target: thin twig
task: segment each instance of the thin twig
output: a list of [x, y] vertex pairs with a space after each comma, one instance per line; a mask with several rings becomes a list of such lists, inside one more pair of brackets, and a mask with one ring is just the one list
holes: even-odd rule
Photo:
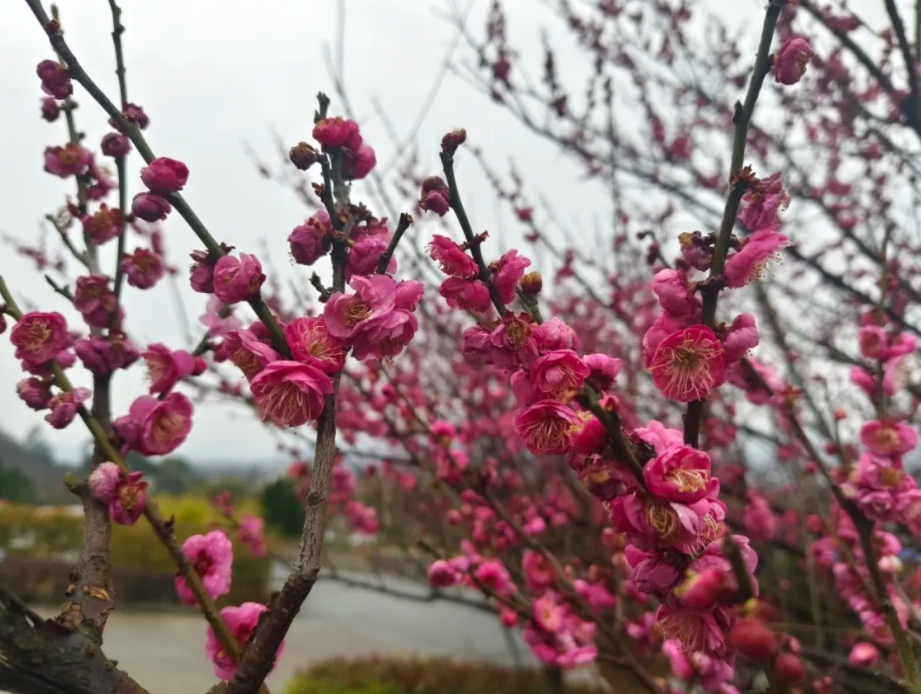
[[388, 266], [403, 235], [413, 223], [413, 217], [407, 213], [402, 213], [392, 239], [386, 250], [381, 256], [376, 269], [378, 274], [382, 274], [386, 272]]
[[[44, 9], [41, 0], [24, 0], [45, 31], [52, 46], [66, 64], [71, 78], [82, 86], [116, 123], [119, 130], [129, 138], [147, 163], [153, 161], [156, 157], [137, 125], [129, 121], [85, 71], [69, 47], [62, 34], [58, 23], [51, 21]], [[218, 258], [225, 256], [226, 252], [180, 194], [174, 193], [168, 196], [169, 201], [202, 242], [213, 257]], [[247, 301], [258, 317], [267, 327], [275, 349], [284, 356], [289, 357], [290, 352], [282, 330], [271, 311], [258, 292]]]
[[[281, 589], [274, 597], [262, 618], [232, 680], [228, 685], [226, 694], [255, 694], [273, 668], [277, 652], [294, 619], [316, 582], [320, 571], [328, 500], [333, 467], [338, 450], [336, 444], [336, 414], [339, 388], [342, 371], [332, 377], [333, 392], [326, 397], [325, 406], [318, 422], [312, 482], [305, 504], [305, 517], [298, 555], [292, 571]], [[347, 261], [347, 231], [335, 208], [345, 210], [349, 208], [349, 188], [342, 175], [340, 158], [331, 152], [329, 166], [323, 165], [325, 202], [335, 230], [331, 255], [333, 270], [333, 292], [345, 292], [345, 269]], [[329, 105], [329, 98], [322, 93], [317, 96], [320, 106], [316, 119], [324, 118]]]
[[[712, 283], [723, 273], [732, 235], [745, 187], [740, 178], [744, 161], [749, 126], [765, 79], [770, 70], [771, 60], [770, 50], [776, 26], [784, 0], [771, 0], [765, 14], [758, 51], [744, 103], [736, 103], [733, 117], [734, 135], [732, 147], [728, 193], [716, 242], [714, 248], [709, 277]], [[684, 430], [685, 443], [699, 448], [699, 438], [705, 400], [696, 400], [689, 404], [685, 415]], [[714, 284], [702, 290], [702, 312], [701, 323], [714, 330], [719, 290], [719, 286]]]

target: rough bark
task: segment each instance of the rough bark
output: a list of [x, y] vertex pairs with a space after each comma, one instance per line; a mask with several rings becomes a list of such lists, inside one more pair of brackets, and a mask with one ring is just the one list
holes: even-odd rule
[[150, 694], [146, 690], [115, 665], [89, 637], [53, 620], [44, 619], [30, 610], [7, 589], [0, 585], [0, 689], [15, 694]]

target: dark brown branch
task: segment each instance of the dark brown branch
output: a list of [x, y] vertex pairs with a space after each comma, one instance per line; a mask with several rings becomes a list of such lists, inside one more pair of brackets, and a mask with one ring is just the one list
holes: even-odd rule
[[506, 314], [506, 308], [493, 282], [488, 268], [485, 262], [480, 245], [480, 240], [474, 232], [463, 204], [458, 187], [454, 170], [454, 155], [443, 151], [440, 156], [450, 194], [450, 205], [462, 229], [468, 247], [479, 269], [479, 279], [488, 287], [492, 302], [500, 317]]
[[897, 39], [899, 49], [904, 61], [909, 85], [909, 103], [903, 106], [903, 110], [908, 118], [917, 119], [919, 106], [918, 102], [919, 96], [919, 88], [917, 71], [917, 65], [913, 57], [905, 26], [894, 0], [885, 0], [885, 5]]
[[0, 584], [0, 689], [16, 694], [149, 694], [146, 690], [118, 668], [87, 636], [51, 620], [45, 620], [30, 610], [11, 592]]
[[379, 275], [385, 273], [390, 262], [403, 235], [413, 223], [413, 217], [407, 213], [402, 213], [392, 239], [386, 251], [382, 254], [377, 266], [376, 270]]

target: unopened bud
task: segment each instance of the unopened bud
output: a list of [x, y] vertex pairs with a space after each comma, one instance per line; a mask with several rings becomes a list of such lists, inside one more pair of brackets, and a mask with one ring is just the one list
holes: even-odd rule
[[801, 659], [792, 653], [782, 653], [776, 659], [774, 665], [774, 671], [777, 679], [786, 684], [795, 684], [801, 682], [805, 677], [806, 672], [805, 667]]
[[467, 135], [465, 129], [459, 129], [446, 134], [443, 138], [441, 143], [443, 153], [449, 156], [453, 156], [459, 146], [463, 144], [466, 140]]
[[444, 216], [450, 208], [450, 192], [448, 186], [442, 178], [437, 176], [430, 176], [423, 180], [421, 186], [421, 197], [419, 203], [421, 209], [434, 212], [440, 216]]
[[299, 170], [306, 171], [319, 160], [319, 155], [316, 149], [305, 142], [300, 142], [289, 150], [289, 158], [293, 165]]
[[125, 157], [130, 150], [130, 143], [127, 137], [119, 133], [113, 132], [106, 135], [102, 138], [101, 145], [101, 150], [104, 155], [118, 159]]
[[542, 291], [542, 277], [539, 271], [533, 271], [524, 274], [519, 282], [519, 289], [525, 294], [536, 296]]
[[889, 555], [879, 559], [878, 564], [880, 571], [885, 574], [894, 575], [901, 573], [903, 569], [903, 565], [898, 556], [893, 555]]
[[724, 573], [716, 567], [710, 567], [699, 573], [689, 571], [685, 581], [677, 586], [674, 591], [685, 606], [694, 610], [709, 610], [724, 591]]
[[762, 621], [755, 617], [745, 617], [737, 620], [730, 631], [729, 640], [732, 646], [744, 657], [754, 662], [763, 662], [769, 659], [778, 649], [777, 640], [772, 630]]

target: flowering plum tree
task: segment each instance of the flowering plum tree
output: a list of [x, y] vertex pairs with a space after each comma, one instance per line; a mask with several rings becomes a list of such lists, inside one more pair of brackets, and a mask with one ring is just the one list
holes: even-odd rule
[[[340, 512], [357, 531], [385, 536], [425, 562], [426, 579], [436, 592], [461, 585], [476, 589], [506, 628], [518, 628], [538, 660], [560, 670], [594, 663], [610, 685], [665, 694], [682, 686], [709, 692], [816, 690], [921, 691], [916, 647], [921, 591], [915, 557], [902, 551], [921, 537], [921, 495], [904, 462], [916, 446], [917, 392], [907, 365], [916, 348], [917, 245], [895, 219], [915, 209], [912, 140], [919, 132], [918, 37], [910, 41], [897, 3], [884, 2], [891, 28], [876, 30], [851, 11], [820, 8], [808, 0], [768, 0], [754, 58], [714, 20], [715, 51], [695, 47], [692, 8], [679, 1], [560, 3], [557, 9], [592, 61], [588, 97], [581, 113], [557, 77], [553, 48], [547, 47], [541, 88], [520, 77], [500, 4], [493, 5], [485, 41], [464, 33], [479, 62], [469, 75], [536, 135], [554, 142], [609, 188], [614, 213], [609, 266], [580, 241], [562, 247], [540, 220], [517, 173], [507, 183], [457, 129], [441, 139], [440, 174], [406, 167], [397, 186], [420, 191], [412, 210], [440, 231], [401, 243], [414, 218], [383, 203], [379, 212], [352, 200], [351, 181], [378, 177], [376, 154], [353, 119], [330, 114], [330, 100], [321, 93], [311, 139], [288, 152], [313, 213], [287, 237], [295, 264], [330, 263], [331, 285], [312, 275], [313, 300], [276, 291], [257, 256], [220, 244], [181, 193], [195, 178], [182, 161], [155, 155], [144, 137], [149, 116], [127, 100], [120, 9], [111, 1], [120, 93], [115, 102], [87, 74], [39, 0], [26, 0], [58, 57], [38, 64], [44, 119], [67, 121], [68, 143], [45, 150], [46, 172], [75, 182], [75, 197], [54, 225], [79, 274], [68, 287], [49, 277], [66, 311], [23, 311], [1, 278], [2, 316], [24, 372], [17, 395], [57, 429], [81, 419], [95, 439], [94, 468], [87, 480], [67, 480], [85, 512], [85, 545], [59, 618], [44, 621], [3, 588], [0, 615], [0, 686], [19, 692], [146, 692], [101, 652], [106, 619], [115, 606], [108, 556], [111, 523], [134, 524], [143, 516], [174, 559], [179, 600], [199, 607], [209, 625], [203, 651], [213, 663], [218, 692], [259, 692], [284, 646], [285, 634], [318, 578], [326, 517]], [[214, 600], [230, 591], [234, 549], [223, 529], [191, 537], [182, 546], [126, 454], [166, 455], [180, 447], [193, 425], [194, 405], [178, 385], [236, 398], [281, 434], [316, 428], [311, 460], [292, 464], [306, 514], [292, 571], [269, 605], [246, 603], [218, 611]], [[203, 243], [187, 273], [192, 290], [209, 295], [208, 332], [192, 351], [134, 344], [121, 298], [125, 287], [154, 290], [168, 271], [158, 224], [176, 212]], [[529, 243], [557, 258], [552, 288], [521, 248], [501, 252], [468, 218], [455, 174], [455, 157], [476, 156], [497, 195], [511, 205]], [[98, 149], [118, 170], [114, 181], [75, 127], [75, 85], [106, 111], [111, 128]], [[150, 385], [120, 417], [110, 410], [111, 379], [140, 360], [146, 364]], [[368, 439], [388, 448], [364, 473], [366, 497], [339, 453]], [[255, 553], [266, 553], [260, 518], [237, 516], [226, 496], [216, 504]], [[147, 163], [138, 173], [146, 191], [127, 201], [128, 155], [134, 149]], [[613, 115], [624, 91], [647, 119], [624, 126]], [[768, 465], [745, 465], [756, 438], [772, 445]], [[808, 238], [796, 207], [818, 214], [821, 240]], [[74, 388], [67, 374], [78, 362], [92, 374], [93, 388]], [[768, 288], [760, 282], [778, 255], [794, 259]], [[114, 240], [118, 256], [110, 278], [101, 264], [99, 247]], [[246, 303], [259, 320], [246, 325], [234, 313]], [[744, 98], [727, 111], [728, 93], [746, 86]], [[18, 250], [47, 266], [46, 254], [22, 245]], [[894, 52], [905, 62], [903, 79], [891, 60]], [[687, 232], [690, 218], [711, 232]], [[129, 252], [131, 234], [147, 243]], [[82, 243], [68, 232], [82, 224]]]

